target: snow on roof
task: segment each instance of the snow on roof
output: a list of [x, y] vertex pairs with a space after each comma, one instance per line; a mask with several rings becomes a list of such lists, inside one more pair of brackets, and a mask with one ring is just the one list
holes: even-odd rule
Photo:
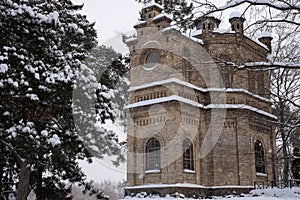
[[145, 106], [156, 104], [171, 101], [177, 101], [191, 105], [199, 108], [203, 108], [205, 106], [201, 104], [192, 100], [188, 99], [175, 95], [171, 95], [171, 96], [154, 99], [142, 101], [131, 104], [128, 105], [124, 107], [124, 109], [128, 109], [133, 108]]
[[262, 115], [264, 115], [274, 119], [278, 118], [274, 115], [262, 110], [253, 107], [248, 105], [242, 104], [210, 104], [206, 106], [195, 101], [188, 99], [175, 95], [171, 95], [171, 96], [159, 98], [148, 100], [138, 102], [125, 106], [124, 109], [127, 109], [141, 107], [156, 104], [172, 101], [177, 101], [193, 106], [198, 108], [209, 109], [244, 109], [252, 111]]
[[176, 30], [178, 27], [176, 25], [172, 25], [172, 26], [167, 27], [162, 30], [162, 32], [165, 32], [171, 30]]
[[230, 13], [229, 18], [230, 19], [234, 18], [238, 18], [242, 17], [242, 13], [241, 13], [238, 11], [234, 11]]
[[133, 25], [136, 26], [141, 25], [146, 23], [146, 21], [138, 20], [140, 21], [138, 21]]
[[237, 92], [244, 93], [259, 99], [268, 102], [272, 102], [268, 99], [252, 93], [244, 89], [236, 88], [204, 88], [198, 87], [190, 83], [180, 80], [176, 78], [171, 78], [165, 80], [153, 82], [146, 84], [145, 84], [138, 86], [130, 87], [128, 90], [129, 92], [156, 86], [161, 85], [172, 83], [176, 83], [202, 92]]
[[270, 32], [265, 31], [261, 33], [258, 38], [273, 38]]
[[212, 32], [221, 34], [230, 33], [236, 33], [234, 31], [227, 29], [218, 28], [216, 29]]
[[174, 19], [169, 15], [165, 13], [162, 13], [158, 15], [153, 18], [153, 21], [157, 20], [161, 18], [165, 18], [164, 17], [169, 19], [172, 20]]
[[278, 118], [274, 115], [267, 112], [253, 107], [248, 105], [242, 104], [210, 104], [205, 107], [205, 108], [210, 109], [243, 109], [250, 110], [257, 113], [267, 116], [274, 119], [276, 119]]
[[244, 36], [251, 40], [252, 41], [256, 43], [262, 47], [268, 50], [269, 50], [267, 46], [259, 41], [257, 38], [254, 39], [249, 36], [245, 34]]
[[197, 36], [202, 34], [202, 29], [198, 29], [200, 30], [197, 30], [193, 32], [192, 32], [191, 36]]
[[163, 10], [165, 8], [163, 6], [159, 4], [154, 2], [152, 2], [145, 4], [142, 8], [142, 9], [146, 9], [151, 7], [155, 7], [154, 6], [159, 8]]
[[125, 41], [125, 43], [137, 40], [137, 37], [129, 37], [131, 38], [127, 38]]

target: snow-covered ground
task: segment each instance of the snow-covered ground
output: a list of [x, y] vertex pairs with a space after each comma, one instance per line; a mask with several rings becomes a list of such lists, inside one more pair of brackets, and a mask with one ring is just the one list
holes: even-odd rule
[[[234, 200], [300, 200], [300, 187], [295, 187], [291, 189], [287, 188], [283, 189], [273, 188], [275, 189], [259, 189], [251, 191], [250, 194], [240, 195], [242, 196], [236, 196], [230, 195], [223, 197], [214, 197], [208, 198], [206, 199], [229, 200], [227, 199]], [[152, 196], [145, 196], [145, 194], [139, 194], [133, 197], [126, 197], [123, 199], [128, 200], [140, 200], [141, 198], [144, 200], [161, 200], [166, 199], [173, 200], [180, 199], [189, 200], [193, 200], [195, 199], [189, 198], [184, 198], [184, 196], [180, 194], [176, 194], [176, 198], [173, 194], [173, 196], [167, 195], [166, 197]]]

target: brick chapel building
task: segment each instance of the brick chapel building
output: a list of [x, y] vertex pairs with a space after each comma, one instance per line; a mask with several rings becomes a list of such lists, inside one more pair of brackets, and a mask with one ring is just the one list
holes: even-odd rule
[[129, 103], [126, 107], [128, 114], [128, 135], [127, 182], [126, 195], [143, 191], [162, 195], [180, 192], [190, 196], [198, 196], [210, 194], [223, 194], [229, 191], [236, 191], [245, 192], [253, 188], [254, 184], [267, 184], [276, 183], [277, 177], [275, 162], [275, 132], [272, 123], [276, 118], [271, 112], [269, 71], [257, 69], [238, 69], [235, 65], [240, 66], [247, 62], [266, 62], [271, 48], [271, 36], [265, 35], [256, 41], [244, 35], [243, 26], [245, 19], [236, 13], [232, 13], [229, 20], [231, 25], [230, 30], [222, 30], [218, 28], [221, 21], [213, 16], [198, 17], [195, 21], [196, 30], [191, 33], [183, 34], [169, 26], [173, 20], [165, 14], [161, 5], [154, 3], [149, 3], [142, 8], [142, 12], [145, 17], [144, 21], [139, 21], [134, 27], [137, 32], [137, 36], [123, 38], [125, 42], [129, 47], [131, 60], [131, 86], [129, 90]]

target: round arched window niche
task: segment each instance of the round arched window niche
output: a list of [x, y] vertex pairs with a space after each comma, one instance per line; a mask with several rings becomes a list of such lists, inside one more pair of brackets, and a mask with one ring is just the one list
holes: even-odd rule
[[158, 64], [160, 59], [160, 55], [158, 51], [157, 50], [153, 50], [149, 52], [146, 57], [144, 67], [145, 70], [151, 70], [155, 68]]

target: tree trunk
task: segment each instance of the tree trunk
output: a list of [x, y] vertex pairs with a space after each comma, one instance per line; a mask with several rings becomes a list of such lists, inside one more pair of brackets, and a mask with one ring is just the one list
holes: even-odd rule
[[40, 166], [39, 165], [37, 169], [36, 176], [37, 180], [36, 181], [37, 184], [36, 189], [36, 199], [40, 200], [44, 200], [45, 198], [45, 196], [43, 190], [43, 179], [42, 181], [43, 176], [42, 178], [43, 172], [43, 168]]
[[286, 141], [284, 140], [282, 144], [283, 146], [283, 163], [284, 161], [283, 166], [283, 180], [282, 180], [284, 184], [287, 188], [289, 180], [289, 157], [287, 147]]
[[31, 170], [29, 163], [27, 160], [21, 162], [21, 167], [19, 177], [19, 182], [17, 190], [17, 200], [27, 200], [27, 197], [29, 193], [29, 182], [30, 178]]

